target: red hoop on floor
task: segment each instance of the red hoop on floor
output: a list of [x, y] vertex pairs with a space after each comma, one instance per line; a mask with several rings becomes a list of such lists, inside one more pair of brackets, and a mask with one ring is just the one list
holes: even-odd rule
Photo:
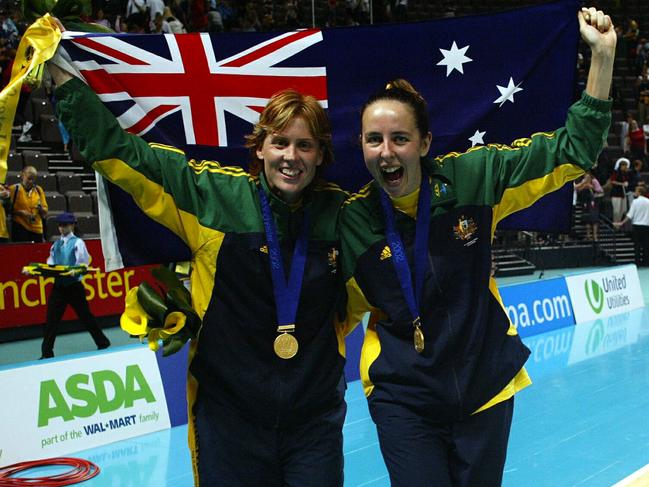
[[[67, 457], [58, 457], [32, 461], [27, 461], [18, 463], [0, 468], [0, 487], [15, 487], [28, 486], [51, 487], [59, 487], [76, 484], [92, 478], [99, 474], [100, 470], [97, 465], [89, 461], [83, 459]], [[12, 477], [17, 474], [35, 468], [60, 465], [74, 467], [70, 470], [63, 473], [50, 476], [34, 477]]]

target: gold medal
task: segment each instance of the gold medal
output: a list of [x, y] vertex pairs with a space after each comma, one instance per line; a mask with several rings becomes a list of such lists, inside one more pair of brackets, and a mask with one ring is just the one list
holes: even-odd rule
[[293, 335], [288, 333], [294, 331], [295, 327], [294, 325], [287, 325], [283, 326], [279, 326], [277, 331], [281, 333], [276, 338], [274, 342], [274, 350], [277, 356], [283, 359], [291, 359], [297, 354], [299, 346], [297, 340]]
[[416, 324], [415, 327], [413, 336], [414, 346], [417, 353], [421, 353], [424, 349], [424, 335], [421, 329], [419, 324]]

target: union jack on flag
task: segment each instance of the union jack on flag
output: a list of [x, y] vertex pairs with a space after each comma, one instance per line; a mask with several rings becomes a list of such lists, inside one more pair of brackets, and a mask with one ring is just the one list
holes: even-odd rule
[[[273, 94], [287, 87], [315, 96], [326, 108], [327, 102], [326, 67], [277, 67], [279, 63], [322, 40], [322, 32], [318, 30], [301, 30], [278, 35], [233, 55], [219, 59], [209, 34], [164, 35], [155, 40], [164, 48], [162, 54], [139, 46], [136, 40], [149, 41], [150, 35], [138, 40], [135, 36], [75, 36], [64, 48], [74, 67], [105, 103], [133, 101], [132, 105], [117, 116], [122, 127], [135, 134], [145, 135], [162, 119], [176, 112], [181, 114], [184, 144], [228, 147], [228, 133], [225, 114], [230, 113], [252, 124], [258, 120], [259, 114]], [[79, 50], [91, 54], [93, 59], [82, 60]]]
[[[249, 156], [243, 142], [270, 97], [281, 89], [292, 88], [314, 95], [328, 110], [332, 125], [336, 163], [328, 170], [327, 177], [347, 190], [357, 190], [370, 179], [357, 143], [360, 130], [360, 109], [368, 96], [395, 78], [407, 78], [428, 101], [433, 139], [430, 156], [466, 150], [476, 144], [509, 143], [537, 132], [552, 131], [563, 126], [568, 108], [575, 99], [574, 80], [579, 35], [576, 14], [580, 3], [575, 0], [563, 0], [491, 15], [472, 16], [413, 23], [267, 33], [242, 33], [155, 35], [76, 34], [61, 42], [62, 56], [99, 95], [124, 128], [150, 141], [180, 147], [191, 157], [247, 167]], [[108, 183], [115, 230], [125, 265], [189, 259], [189, 251], [180, 240], [141, 214], [127, 195]], [[499, 228], [565, 232], [570, 226], [572, 185], [568, 185], [500, 223]], [[160, 254], [153, 255], [151, 247], [139, 239], [143, 230], [167, 242]]]

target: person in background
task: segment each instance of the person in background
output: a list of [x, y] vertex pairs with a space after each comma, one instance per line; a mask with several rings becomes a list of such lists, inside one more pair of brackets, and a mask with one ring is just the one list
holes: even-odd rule
[[635, 196], [636, 196], [626, 216], [622, 221], [613, 224], [618, 229], [628, 222], [632, 222], [632, 237], [634, 242], [636, 261], [636, 265], [645, 267], [649, 266], [649, 189], [644, 183], [636, 185]]
[[10, 193], [6, 186], [0, 183], [0, 244], [8, 242], [9, 238], [9, 234], [8, 230], [6, 214], [5, 209], [5, 202], [9, 200]]
[[150, 33], [153, 34], [166, 34], [171, 33], [171, 29], [170, 29], [169, 25], [163, 17], [162, 13], [158, 13], [153, 21]]
[[642, 128], [634, 118], [629, 125], [629, 129], [627, 134], [629, 151], [632, 158], [637, 158], [644, 159], [646, 155], [646, 144], [644, 132]]
[[148, 33], [148, 24], [146, 15], [139, 12], [135, 12], [126, 18], [126, 29], [128, 33], [135, 34], [143, 34]]
[[636, 84], [638, 92], [637, 120], [641, 123], [645, 122], [649, 116], [649, 65], [644, 64], [642, 68], [642, 74], [638, 78]]
[[609, 179], [611, 186], [611, 191], [610, 193], [613, 212], [613, 223], [621, 221], [627, 209], [627, 203], [626, 192], [629, 186], [630, 178], [629, 167], [630, 163], [629, 159], [625, 157], [621, 157], [615, 162], [614, 170]]
[[128, 19], [132, 15], [137, 13], [140, 14], [145, 15], [147, 10], [146, 4], [146, 0], [128, 0], [126, 5], [125, 18]]
[[[41, 360], [54, 357], [53, 347], [62, 318], [67, 306], [71, 306], [79, 319], [91, 336], [99, 350], [109, 348], [110, 341], [101, 330], [89, 307], [81, 275], [75, 275], [55, 277], [53, 286], [47, 301], [47, 315], [43, 339], [41, 347]], [[89, 264], [90, 258], [84, 241], [73, 233], [76, 220], [73, 214], [65, 212], [56, 217], [60, 237], [51, 247], [47, 263], [51, 265], [76, 266], [85, 266]]]
[[635, 189], [638, 184], [642, 183], [642, 175], [644, 164], [642, 159], [635, 158], [631, 161], [629, 173], [630, 173], [630, 178], [628, 190], [628, 193], [631, 193], [631, 197], [628, 200], [628, 206], [629, 208], [635, 196], [634, 195]]
[[11, 209], [12, 219], [11, 236], [13, 242], [43, 242], [43, 219], [47, 218], [48, 208], [44, 191], [39, 185], [35, 184], [38, 174], [37, 170], [32, 166], [25, 166], [20, 173], [21, 178], [21, 182], [10, 186], [9, 203]]
[[587, 86], [580, 100], [571, 106], [564, 127], [549, 133], [538, 133], [515, 147], [488, 145], [427, 159], [431, 141], [426, 102], [407, 80], [395, 80], [369, 98], [361, 111], [361, 142], [365, 164], [374, 180], [348, 199], [342, 209], [340, 229], [343, 267], [350, 306], [371, 312], [361, 354], [361, 377], [392, 487], [464, 487], [501, 485], [516, 393], [532, 383], [523, 365], [531, 352], [522, 342], [504, 307], [491, 272], [492, 239], [498, 222], [583, 174], [598, 158], [611, 123], [610, 93], [616, 37], [610, 17], [592, 7], [578, 12], [581, 35], [592, 53]]
[[174, 16], [172, 12], [170, 7], [166, 6], [163, 13], [163, 17], [169, 27], [169, 32], [175, 34], [186, 33], [186, 30], [180, 20]]
[[599, 213], [599, 205], [604, 192], [602, 187], [597, 179], [591, 171], [587, 171], [581, 180], [575, 183], [574, 187], [577, 194], [577, 203], [582, 209], [582, 220], [585, 224], [586, 228], [586, 238], [589, 240], [598, 241]]
[[94, 17], [94, 23], [101, 25], [105, 26], [103, 27], [111, 28], [110, 22], [109, 21], [105, 16], [103, 9], [100, 7], [96, 9]]
[[156, 17], [160, 15], [161, 16], [163, 15], [165, 4], [162, 0], [147, 0], [146, 5], [149, 12], [149, 32], [153, 32], [155, 28]]

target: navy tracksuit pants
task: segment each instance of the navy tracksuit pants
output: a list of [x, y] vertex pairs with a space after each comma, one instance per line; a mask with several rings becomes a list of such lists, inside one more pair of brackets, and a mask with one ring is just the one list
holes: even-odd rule
[[198, 451], [198, 473], [201, 487], [343, 487], [343, 477], [342, 428], [346, 412], [346, 405], [344, 401], [335, 409], [320, 415], [298, 426], [280, 429], [258, 425], [242, 417], [235, 411], [218, 406], [203, 398], [199, 397], [194, 408]]
[[376, 424], [382, 453], [390, 476], [391, 487], [495, 487], [501, 485], [514, 404], [514, 397], [482, 412], [468, 417], [464, 420], [446, 423], [434, 423], [404, 408], [393, 405], [369, 405], [373, 420]]

